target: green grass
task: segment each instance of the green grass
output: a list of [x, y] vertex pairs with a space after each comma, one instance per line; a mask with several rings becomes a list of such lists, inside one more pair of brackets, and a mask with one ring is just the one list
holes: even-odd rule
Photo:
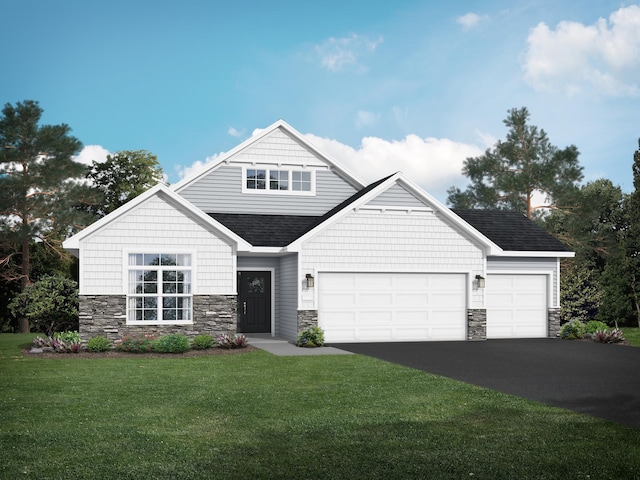
[[446, 479], [605, 479], [640, 479], [640, 430], [551, 407], [362, 356], [276, 357], [261, 351], [225, 356], [207, 356], [187, 358], [75, 359], [66, 354], [51, 359], [24, 357], [18, 349], [33, 336], [0, 334], [0, 479], [118, 478], [123, 479], [226, 478], [365, 479], [421, 478]]
[[640, 347], [640, 328], [624, 327], [620, 329], [623, 331], [624, 336], [633, 346]]

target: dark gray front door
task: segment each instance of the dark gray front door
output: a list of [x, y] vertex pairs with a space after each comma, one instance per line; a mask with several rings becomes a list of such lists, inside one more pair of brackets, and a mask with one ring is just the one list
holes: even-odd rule
[[238, 297], [239, 301], [238, 308], [239, 328], [240, 332], [247, 333], [271, 333], [271, 273], [267, 271], [243, 271], [238, 273]]

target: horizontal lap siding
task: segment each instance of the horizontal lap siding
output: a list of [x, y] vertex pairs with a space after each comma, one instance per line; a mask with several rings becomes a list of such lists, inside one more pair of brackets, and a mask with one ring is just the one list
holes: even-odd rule
[[290, 340], [295, 340], [297, 336], [298, 324], [298, 256], [295, 254], [280, 258], [280, 267], [278, 271], [278, 281], [280, 284], [280, 294], [277, 300], [280, 304], [279, 312], [279, 316], [276, 320], [276, 333], [277, 335]]
[[[463, 235], [430, 212], [383, 212], [365, 210], [351, 213], [304, 244], [300, 258], [303, 271], [315, 271], [412, 272], [470, 272], [474, 275], [483, 273], [483, 252]], [[481, 308], [483, 301], [481, 292], [473, 291], [470, 308]], [[310, 309], [315, 307], [312, 301], [304, 300], [302, 307]]]
[[551, 280], [552, 282], [551, 291], [552, 295], [551, 302], [552, 307], [559, 305], [558, 290], [558, 283], [557, 258], [529, 258], [507, 257], [487, 257], [487, 272], [490, 273], [498, 271], [502, 272], [525, 273], [553, 272]]
[[[358, 191], [355, 188], [334, 172], [329, 171], [328, 165], [309, 150], [279, 129], [259, 142], [227, 159], [231, 164], [218, 167], [193, 183], [181, 189], [178, 193], [202, 210], [209, 213], [238, 213], [294, 215], [322, 215]], [[316, 196], [284, 194], [254, 194], [242, 193], [242, 166], [232, 162], [240, 162], [251, 168], [259, 168], [266, 165], [276, 168], [287, 169], [308, 167], [316, 171]]]
[[124, 252], [144, 251], [171, 252], [195, 252], [194, 270], [196, 294], [226, 294], [233, 293], [233, 278], [235, 257], [231, 246], [225, 241], [217, 237], [202, 224], [157, 195], [82, 241], [81, 250], [81, 260], [82, 276], [80, 284], [81, 293], [87, 295], [125, 294]]
[[378, 206], [390, 206], [413, 207], [425, 207], [425, 204], [398, 184], [394, 184], [394, 185], [370, 201], [367, 205]]

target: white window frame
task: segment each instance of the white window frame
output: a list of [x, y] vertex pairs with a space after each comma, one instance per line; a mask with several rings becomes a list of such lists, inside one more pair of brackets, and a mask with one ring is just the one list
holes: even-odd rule
[[[316, 173], [314, 169], [310, 169], [303, 167], [289, 167], [266, 166], [256, 165], [243, 167], [242, 172], [242, 193], [262, 195], [283, 195], [306, 196], [316, 196]], [[255, 189], [247, 187], [247, 174], [249, 170], [265, 170], [265, 189]], [[270, 171], [288, 172], [288, 190], [271, 189]], [[297, 190], [293, 190], [293, 172], [310, 173], [310, 191]]]
[[[143, 249], [137, 249], [124, 253], [124, 283], [126, 295], [126, 325], [186, 325], [193, 324], [193, 311], [194, 309], [193, 300], [195, 288], [195, 253], [191, 251], [173, 251], [160, 248], [151, 250]], [[179, 255], [188, 255], [190, 258], [190, 266], [174, 265], [129, 265], [129, 256], [138, 254]], [[157, 285], [156, 292], [152, 294], [139, 294], [131, 292], [130, 277], [130, 272], [138, 270], [154, 270], [158, 272], [156, 283]], [[186, 293], [171, 293], [164, 294], [162, 286], [163, 282], [162, 271], [176, 271], [174, 270], [187, 271], [190, 273], [190, 291]], [[189, 319], [177, 320], [174, 319], [168, 320], [163, 320], [163, 304], [162, 299], [165, 297], [173, 297], [188, 298], [190, 303], [188, 309]], [[155, 320], [138, 320], [132, 317], [132, 312], [136, 309], [130, 309], [129, 304], [132, 298], [153, 297], [157, 299], [156, 309], [157, 313]]]

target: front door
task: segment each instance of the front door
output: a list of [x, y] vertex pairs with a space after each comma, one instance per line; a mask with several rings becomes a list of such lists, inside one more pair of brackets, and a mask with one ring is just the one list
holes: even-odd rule
[[238, 308], [239, 330], [243, 333], [271, 333], [271, 272], [267, 271], [242, 271], [238, 273], [238, 297], [239, 301]]

